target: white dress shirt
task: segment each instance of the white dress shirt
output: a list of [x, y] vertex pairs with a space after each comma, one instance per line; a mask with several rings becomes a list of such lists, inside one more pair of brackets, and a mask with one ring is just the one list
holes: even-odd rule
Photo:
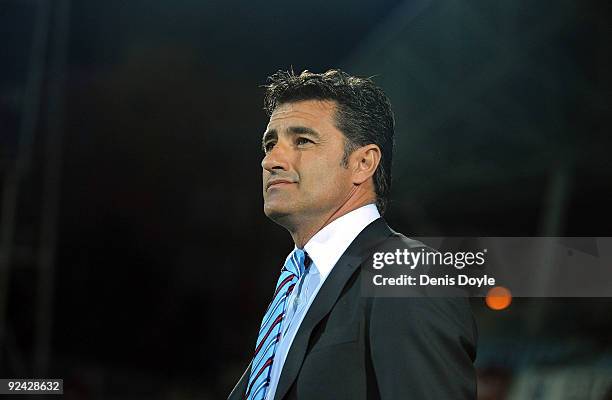
[[300, 325], [323, 283], [341, 256], [362, 230], [372, 222], [380, 217], [377, 207], [373, 203], [352, 211], [333, 221], [318, 232], [305, 244], [304, 249], [312, 260], [311, 264], [299, 281], [287, 300], [286, 314], [281, 323], [281, 338], [277, 346], [270, 376], [270, 384], [266, 394], [266, 400], [273, 400], [283, 366], [292, 343]]

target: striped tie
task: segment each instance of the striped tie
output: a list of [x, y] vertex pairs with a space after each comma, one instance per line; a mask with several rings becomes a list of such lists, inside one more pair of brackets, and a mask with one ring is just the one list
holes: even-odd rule
[[268, 308], [262, 321], [252, 364], [248, 387], [246, 393], [246, 400], [260, 400], [265, 398], [270, 381], [270, 375], [277, 345], [281, 337], [281, 323], [285, 315], [286, 301], [304, 271], [308, 256], [303, 250], [295, 249], [290, 255], [284, 265], [277, 283], [273, 299]]

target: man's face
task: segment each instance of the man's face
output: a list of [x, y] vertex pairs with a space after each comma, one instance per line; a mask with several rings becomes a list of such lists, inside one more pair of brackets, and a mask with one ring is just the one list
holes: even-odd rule
[[335, 126], [334, 119], [336, 104], [331, 101], [308, 100], [291, 103], [280, 104], [272, 113], [263, 140], [265, 156], [262, 162], [264, 209], [266, 215], [282, 225], [299, 223], [303, 219], [325, 218], [333, 213], [343, 204], [352, 187], [351, 172], [342, 165], [345, 137]]

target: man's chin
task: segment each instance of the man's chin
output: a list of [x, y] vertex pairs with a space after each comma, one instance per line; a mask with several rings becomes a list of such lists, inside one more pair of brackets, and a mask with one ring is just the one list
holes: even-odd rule
[[288, 210], [285, 210], [279, 207], [274, 207], [266, 205], [264, 205], [264, 212], [267, 217], [271, 219], [282, 218], [288, 215], [290, 215], [289, 214]]
[[268, 218], [277, 223], [284, 226], [288, 223], [291, 218], [292, 212], [287, 208], [269, 204], [264, 204], [264, 213]]

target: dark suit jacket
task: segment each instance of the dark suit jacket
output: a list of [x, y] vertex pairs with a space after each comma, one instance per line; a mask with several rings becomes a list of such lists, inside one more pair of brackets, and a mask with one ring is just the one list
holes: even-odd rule
[[[366, 275], [360, 267], [374, 252], [384, 248], [386, 244], [401, 242], [405, 248], [416, 249], [423, 247], [422, 243], [407, 238], [391, 230], [381, 217], [368, 225], [351, 244], [331, 271], [301, 323], [285, 361], [274, 399], [298, 399], [305, 400], [416, 399], [454, 400], [476, 398], [476, 380], [473, 362], [475, 358], [477, 336], [475, 324], [467, 298], [395, 297], [363, 297], [361, 281]], [[244, 398], [250, 372], [249, 366], [227, 400], [240, 400]]]

